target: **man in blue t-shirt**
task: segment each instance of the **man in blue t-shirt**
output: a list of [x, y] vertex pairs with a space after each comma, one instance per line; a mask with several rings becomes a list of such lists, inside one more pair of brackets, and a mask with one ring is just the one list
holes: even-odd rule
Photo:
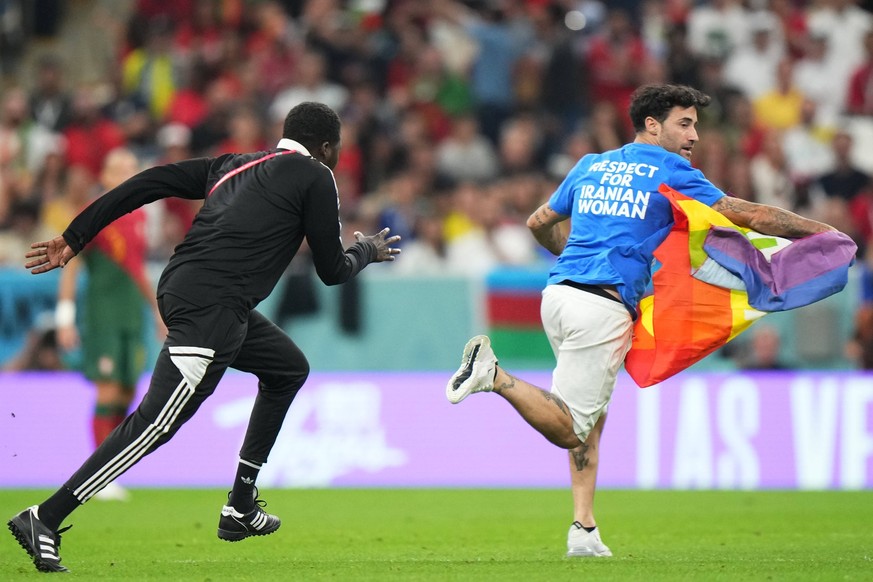
[[[691, 152], [697, 141], [698, 108], [708, 105], [710, 97], [687, 86], [659, 84], [640, 87], [633, 95], [629, 113], [636, 133], [634, 142], [612, 151], [583, 156], [550, 198], [528, 218], [527, 225], [539, 243], [558, 257], [543, 294], [540, 316], [557, 360], [549, 392], [509, 374], [499, 366], [487, 336], [476, 336], [466, 344], [460, 368], [449, 381], [445, 392], [451, 403], [457, 403], [473, 392], [493, 391], [506, 399], [531, 426], [556, 445], [569, 450], [574, 517], [568, 533], [568, 557], [612, 556], [596, 527], [593, 505], [601, 435], [617, 375], [630, 347], [637, 306], [651, 278], [652, 255], [671, 229], [673, 218], [669, 202], [656, 191], [663, 183], [718, 210], [734, 223], [766, 234], [796, 238], [834, 229], [782, 209], [727, 196], [690, 165]], [[569, 233], [559, 226], [571, 218]]]

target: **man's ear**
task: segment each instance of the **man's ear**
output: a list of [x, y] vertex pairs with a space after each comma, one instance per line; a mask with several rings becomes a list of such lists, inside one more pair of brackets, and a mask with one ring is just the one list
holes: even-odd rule
[[331, 144], [327, 141], [326, 141], [322, 143], [320, 147], [320, 151], [322, 155], [326, 159], [330, 157]]
[[645, 120], [645, 126], [647, 133], [653, 136], [659, 136], [661, 128], [661, 123], [657, 121], [654, 117], [648, 116]]

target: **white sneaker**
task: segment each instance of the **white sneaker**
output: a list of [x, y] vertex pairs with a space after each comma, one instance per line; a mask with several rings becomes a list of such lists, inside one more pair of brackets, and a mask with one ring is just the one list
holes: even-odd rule
[[94, 495], [94, 499], [105, 501], [128, 501], [130, 497], [130, 494], [126, 488], [113, 481]]
[[567, 545], [568, 549], [566, 557], [611, 557], [612, 553], [608, 547], [603, 543], [600, 537], [599, 530], [596, 528], [591, 532], [586, 531], [578, 522], [574, 522], [569, 528]]
[[456, 404], [473, 393], [493, 390], [493, 384], [496, 367], [498, 362], [490, 344], [490, 339], [484, 335], [479, 335], [468, 341], [464, 349], [461, 366], [451, 378], [446, 387], [446, 396], [451, 403]]

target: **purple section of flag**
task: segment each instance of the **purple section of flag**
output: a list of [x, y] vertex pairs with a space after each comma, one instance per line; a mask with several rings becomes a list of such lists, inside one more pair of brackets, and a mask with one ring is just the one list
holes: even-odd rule
[[[687, 371], [657, 386], [640, 391], [625, 373], [619, 378], [602, 443], [598, 486], [608, 488], [751, 489], [755, 488], [856, 489], [873, 487], [873, 375], [858, 373], [800, 373], [696, 374]], [[258, 484], [264, 487], [566, 487], [569, 482], [568, 453], [553, 446], [521, 420], [510, 405], [496, 394], [475, 394], [456, 406], [446, 402], [443, 386], [451, 373], [372, 373], [313, 373], [295, 402]], [[65, 482], [90, 452], [90, 413], [94, 392], [77, 374], [0, 374], [0, 487], [55, 487]], [[254, 377], [232, 372], [175, 437], [120, 478], [127, 486], [228, 487], [232, 478], [256, 386]], [[518, 372], [518, 377], [548, 387], [549, 372]]]
[[741, 232], [729, 228], [714, 227], [707, 234], [703, 248], [710, 257], [733, 274], [741, 278], [746, 286], [750, 305], [762, 311], [771, 312], [796, 308], [818, 301], [842, 290], [847, 283], [849, 267], [853, 262], [857, 248], [851, 238], [839, 232], [826, 232], [795, 240], [788, 246], [774, 253], [769, 261]]

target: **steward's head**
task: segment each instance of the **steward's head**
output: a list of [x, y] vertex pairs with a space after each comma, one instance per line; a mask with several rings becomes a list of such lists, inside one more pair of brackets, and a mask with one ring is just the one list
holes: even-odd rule
[[285, 118], [282, 137], [296, 141], [305, 146], [314, 157], [333, 170], [337, 163], [341, 146], [340, 130], [341, 124], [339, 118], [335, 112], [324, 104], [312, 102], [304, 102], [291, 109]]

